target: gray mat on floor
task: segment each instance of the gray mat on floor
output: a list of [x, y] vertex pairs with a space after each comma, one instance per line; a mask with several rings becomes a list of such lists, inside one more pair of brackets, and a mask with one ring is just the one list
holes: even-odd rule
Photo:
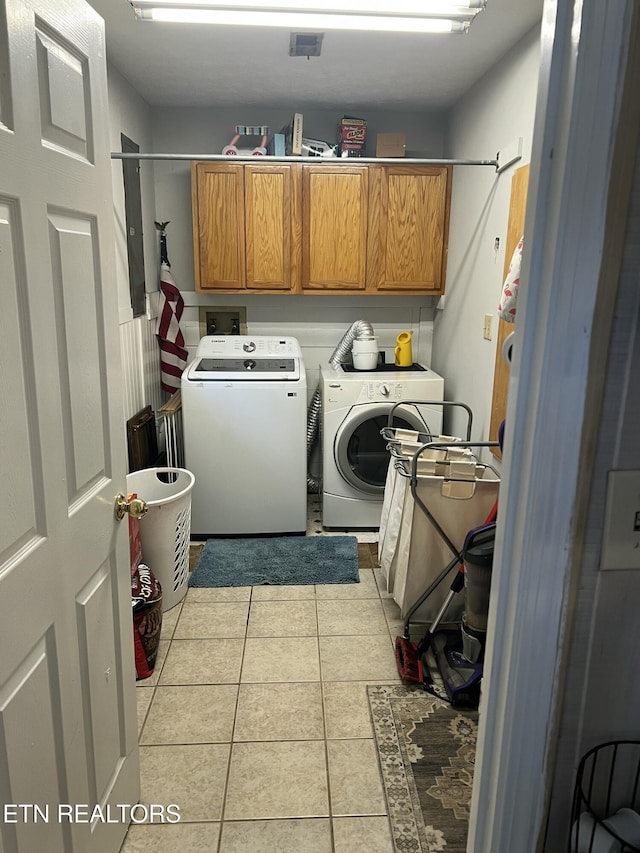
[[208, 539], [189, 581], [189, 587], [231, 587], [238, 586], [359, 583], [357, 538], [350, 536], [318, 536], [312, 537], [292, 536], [288, 537], [273, 537], [214, 539]]

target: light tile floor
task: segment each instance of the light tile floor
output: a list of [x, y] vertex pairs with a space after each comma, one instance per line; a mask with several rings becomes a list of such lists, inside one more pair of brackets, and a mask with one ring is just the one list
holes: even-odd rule
[[[398, 681], [392, 641], [402, 629], [398, 608], [386, 592], [375, 561], [375, 546], [360, 543], [360, 584], [189, 590], [184, 601], [165, 614], [155, 675], [137, 684], [143, 804], [178, 804], [181, 823], [132, 825], [121, 853], [196, 853], [357, 853], [389, 853], [393, 850], [365, 685]], [[321, 529], [312, 503], [308, 536]], [[359, 541], [375, 542], [376, 534], [358, 534]]]

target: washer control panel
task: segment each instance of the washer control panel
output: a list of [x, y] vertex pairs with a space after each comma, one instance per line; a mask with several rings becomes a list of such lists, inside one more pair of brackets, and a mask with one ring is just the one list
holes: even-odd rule
[[201, 338], [195, 355], [205, 358], [245, 358], [247, 354], [257, 357], [271, 356], [276, 357], [302, 357], [297, 339], [290, 337], [266, 336], [242, 336], [238, 335], [218, 336], [213, 335]]
[[225, 359], [201, 358], [195, 367], [195, 373], [224, 373], [228, 374], [239, 373], [246, 371], [253, 371], [265, 373], [291, 373], [295, 371], [295, 359], [273, 358], [246, 358], [231, 358]]
[[305, 376], [304, 362], [298, 341], [291, 337], [267, 336], [217, 336], [213, 335], [201, 338], [194, 359], [187, 368], [185, 381], [205, 382], [262, 381], [298, 381]]

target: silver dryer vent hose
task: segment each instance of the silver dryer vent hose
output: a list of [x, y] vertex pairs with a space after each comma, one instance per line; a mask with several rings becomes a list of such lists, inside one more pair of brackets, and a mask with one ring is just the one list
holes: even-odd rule
[[329, 363], [335, 370], [345, 359], [346, 355], [350, 352], [354, 339], [367, 339], [375, 337], [372, 325], [368, 321], [360, 320], [356, 320], [347, 331], [329, 359]]
[[[354, 339], [365, 339], [374, 337], [373, 326], [367, 321], [359, 320], [354, 322], [347, 331], [329, 359], [329, 364], [336, 370], [344, 360], [352, 347]], [[321, 386], [319, 381], [309, 406], [307, 422], [307, 470], [309, 471], [310, 459], [313, 447], [317, 438], [319, 420], [322, 407]], [[307, 474], [307, 493], [319, 494], [321, 490], [321, 479]]]
[[321, 482], [320, 478], [312, 476], [309, 472], [311, 453], [317, 437], [318, 431], [319, 418], [322, 406], [321, 387], [319, 381], [309, 406], [307, 422], [307, 493], [314, 494], [318, 494], [321, 489]]

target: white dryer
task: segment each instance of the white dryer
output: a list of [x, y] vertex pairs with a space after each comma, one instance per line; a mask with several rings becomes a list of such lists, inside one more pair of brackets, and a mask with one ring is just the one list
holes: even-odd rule
[[[399, 368], [392, 364], [380, 364], [374, 371], [357, 371], [349, 364], [336, 368], [321, 366], [322, 392], [322, 523], [324, 527], [346, 529], [363, 528], [374, 529], [379, 527], [385, 483], [390, 456], [380, 432], [387, 423], [389, 409], [400, 400], [442, 401], [444, 397], [444, 379], [429, 368], [415, 362], [410, 368]], [[442, 406], [402, 407], [393, 421], [395, 426], [439, 435], [442, 428]]]
[[307, 411], [306, 374], [299, 343], [292, 337], [208, 336], [201, 339], [195, 358], [182, 373], [181, 389], [186, 467], [196, 475], [192, 495], [191, 533], [195, 536], [222, 535], [240, 535], [306, 532], [306, 417]]

